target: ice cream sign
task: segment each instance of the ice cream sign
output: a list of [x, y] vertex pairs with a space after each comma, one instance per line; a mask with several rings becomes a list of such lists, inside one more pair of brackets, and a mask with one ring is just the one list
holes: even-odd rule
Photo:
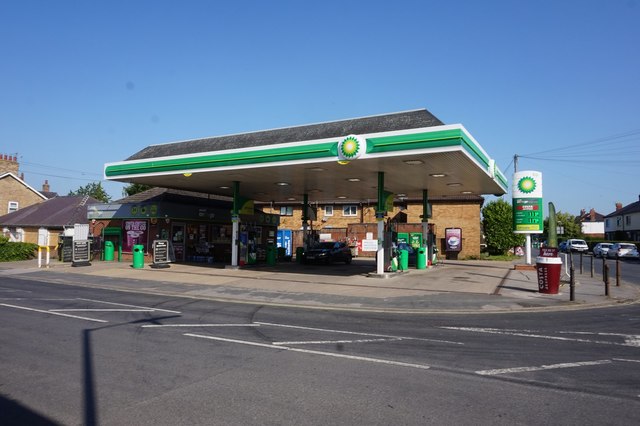
[[535, 171], [522, 171], [514, 173], [513, 178], [513, 229], [515, 233], [542, 233], [544, 217], [543, 212], [542, 181], [542, 176], [541, 172]]

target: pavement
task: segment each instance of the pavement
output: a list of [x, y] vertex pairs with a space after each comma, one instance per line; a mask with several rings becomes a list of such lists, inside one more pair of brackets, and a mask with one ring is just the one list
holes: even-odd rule
[[169, 268], [155, 269], [146, 264], [141, 268], [133, 268], [130, 262], [115, 262], [93, 261], [87, 266], [77, 266], [53, 260], [49, 266], [38, 268], [37, 260], [0, 263], [0, 288], [3, 275], [28, 280], [35, 279], [52, 283], [77, 285], [95, 288], [241, 303], [324, 309], [406, 313], [448, 313], [455, 314], [523, 312], [594, 308], [634, 303], [640, 301], [640, 287], [623, 282], [618, 287], [613, 276], [607, 297], [601, 275], [591, 276], [590, 271], [575, 273], [574, 301], [570, 301], [570, 286], [568, 274], [564, 265], [559, 294], [544, 294], [539, 292], [536, 270], [522, 261], [443, 261], [428, 269], [414, 269], [381, 275], [375, 274], [375, 263], [372, 259], [356, 258], [351, 265], [303, 265], [292, 262], [282, 262], [272, 266], [250, 266], [234, 269], [220, 265], [190, 264], [171, 264]]

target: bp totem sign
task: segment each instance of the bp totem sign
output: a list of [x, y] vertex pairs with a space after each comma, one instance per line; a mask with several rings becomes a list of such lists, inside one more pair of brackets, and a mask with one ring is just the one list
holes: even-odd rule
[[514, 173], [513, 182], [513, 229], [515, 233], [542, 233], [544, 217], [543, 212], [542, 183], [542, 176], [541, 172], [535, 171], [523, 171]]

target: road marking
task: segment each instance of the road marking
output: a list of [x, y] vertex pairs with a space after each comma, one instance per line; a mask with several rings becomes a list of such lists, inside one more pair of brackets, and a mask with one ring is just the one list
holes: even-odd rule
[[144, 309], [151, 309], [155, 311], [160, 311], [164, 312], [180, 314], [181, 312], [177, 311], [157, 308], [148, 307], [133, 305], [124, 304], [111, 302], [103, 301], [92, 299], [78, 298], [77, 300], [89, 301], [90, 302], [100, 303], [119, 306]]
[[5, 304], [0, 304], [0, 306], [10, 307], [13, 308], [36, 312], [66, 317], [85, 320], [89, 321], [105, 323], [109, 321], [78, 316], [60, 313], [48, 311], [49, 310], [42, 310], [25, 307], [21, 306]]
[[200, 338], [217, 341], [247, 345], [279, 350], [284, 350], [294, 352], [319, 355], [368, 362], [421, 369], [429, 369], [430, 366], [418, 364], [407, 363], [389, 360], [365, 357], [319, 351], [288, 347], [286, 346], [276, 346], [272, 344], [268, 344], [218, 337], [186, 333], [185, 336]]
[[560, 331], [559, 334], [576, 334], [587, 335], [608, 336], [612, 336], [623, 337], [625, 340], [625, 346], [631, 346], [640, 347], [640, 335], [632, 335], [620, 333], [615, 333], [593, 332], [580, 332], [564, 331]]
[[598, 360], [596, 361], [590, 361], [567, 363], [563, 363], [547, 365], [535, 366], [521, 367], [487, 370], [480, 370], [475, 372], [476, 374], [483, 375], [489, 375], [489, 376], [505, 374], [538, 371], [556, 369], [580, 367], [606, 364], [610, 364], [612, 360]]
[[[640, 344], [636, 339], [625, 339], [624, 343], [596, 340], [574, 338], [555, 336], [536, 334], [531, 334], [536, 332], [525, 330], [520, 331], [514, 330], [488, 328], [462, 327], [456, 327], [442, 326], [438, 328], [461, 331], [467, 331], [481, 333], [508, 335], [553, 340], [577, 342], [581, 343], [600, 344], [606, 345], [627, 346], [638, 347]], [[632, 337], [637, 337], [639, 336], [626, 335]]]
[[69, 309], [52, 309], [48, 312], [154, 312], [156, 309], [103, 309], [81, 308], [76, 309], [73, 308]]
[[258, 324], [266, 326], [270, 326], [287, 328], [300, 329], [312, 331], [317, 331], [334, 333], [355, 335], [377, 337], [387, 338], [397, 340], [412, 340], [434, 342], [460, 345], [464, 345], [464, 343], [444, 340], [421, 338], [402, 336], [398, 336], [361, 332], [356, 332], [341, 330], [327, 329], [284, 324], [261, 322], [255, 322]]
[[617, 358], [613, 358], [614, 361], [627, 362], [640, 363], [640, 360], [628, 359]]
[[157, 324], [149, 325], [142, 325], [141, 328], [148, 328], [171, 327], [259, 327], [259, 324], [224, 324], [218, 323], [220, 324], [177, 324], [155, 325]]
[[278, 342], [272, 342], [273, 345], [295, 345], [318, 344], [335, 344], [358, 343], [363, 343], [382, 342], [402, 340], [403, 339], [390, 339], [387, 338], [383, 339], [371, 339], [349, 340], [336, 340], [314, 341], [300, 341]]

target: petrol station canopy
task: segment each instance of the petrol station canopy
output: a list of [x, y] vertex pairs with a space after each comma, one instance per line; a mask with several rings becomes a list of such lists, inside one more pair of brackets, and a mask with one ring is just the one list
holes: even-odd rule
[[507, 180], [490, 157], [461, 124], [446, 125], [425, 109], [277, 129], [191, 140], [148, 146], [125, 160], [106, 164], [104, 173], [107, 180], [151, 185], [233, 197], [235, 184], [243, 197], [261, 202], [302, 202], [304, 194], [310, 202], [347, 201], [364, 202], [377, 199], [380, 176], [384, 176], [384, 189], [403, 198], [421, 198], [426, 190], [431, 197], [456, 196], [468, 194], [482, 195], [487, 194], [501, 195], [507, 192]]

